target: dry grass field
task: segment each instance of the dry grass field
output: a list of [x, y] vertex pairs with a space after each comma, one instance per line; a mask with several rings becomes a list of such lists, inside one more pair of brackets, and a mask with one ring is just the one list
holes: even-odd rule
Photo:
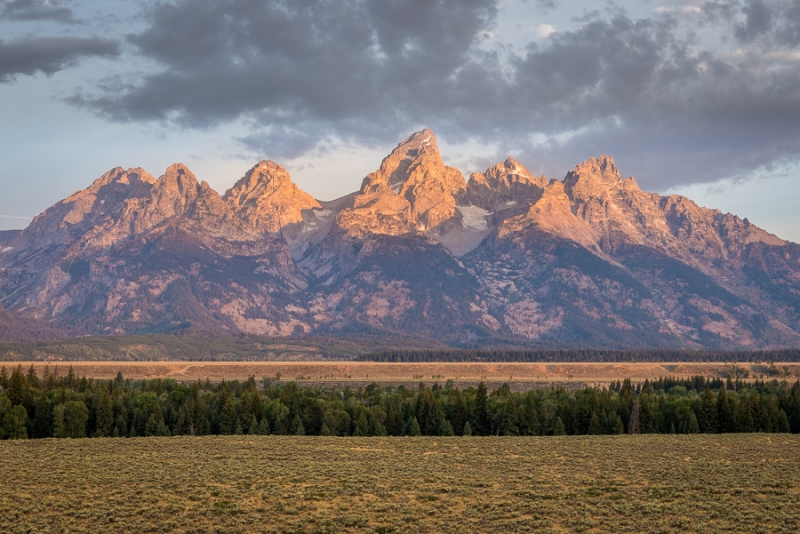
[[[61, 374], [65, 374], [71, 365], [76, 375], [102, 379], [113, 379], [119, 371], [127, 378], [136, 379], [170, 378], [182, 381], [234, 379], [244, 380], [253, 375], [258, 379], [280, 375], [282, 380], [316, 383], [369, 383], [373, 382], [394, 383], [443, 382], [451, 379], [458, 384], [466, 385], [479, 382], [542, 385], [553, 383], [603, 384], [628, 378], [636, 382], [667, 376], [686, 378], [697, 376], [726, 378], [731, 370], [730, 365], [718, 363], [389, 363], [340, 361], [334, 362], [273, 362], [92, 362], [32, 363], [40, 376], [45, 365]], [[767, 364], [739, 363], [737, 367], [748, 372], [750, 377], [781, 378], [793, 379], [800, 374], [800, 363], [774, 363], [781, 375], [768, 375]], [[27, 369], [31, 362], [0, 362], [9, 371], [20, 365]]]
[[249, 436], [59, 440], [0, 442], [0, 532], [594, 532], [800, 532], [800, 435], [739, 435], [550, 437], [544, 438], [344, 438]]

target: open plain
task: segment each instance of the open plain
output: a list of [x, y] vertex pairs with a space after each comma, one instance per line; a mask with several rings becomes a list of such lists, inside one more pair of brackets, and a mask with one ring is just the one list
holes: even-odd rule
[[561, 532], [797, 532], [800, 528], [800, 437], [794, 435], [740, 434], [736, 435], [660, 435], [515, 438], [474, 437], [374, 438], [340, 438], [269, 436], [247, 436], [0, 441], [0, 531], [7, 532]]
[[251, 376], [259, 380], [267, 378], [323, 385], [359, 384], [376, 382], [388, 384], [410, 384], [452, 381], [458, 385], [468, 385], [480, 382], [518, 384], [522, 386], [542, 386], [550, 384], [601, 385], [628, 378], [635, 382], [662, 377], [689, 378], [700, 375], [709, 378], [724, 378], [737, 374], [745, 378], [785, 379], [793, 381], [800, 373], [800, 363], [755, 364], [751, 363], [726, 364], [718, 363], [389, 363], [338, 361], [332, 362], [76, 362], [55, 363], [32, 362], [0, 362], [0, 368], [5, 366], [8, 372], [20, 365], [27, 370], [32, 364], [41, 377], [45, 367], [52, 373], [63, 375], [71, 368], [76, 375], [100, 379], [111, 379], [121, 372], [124, 378], [139, 379], [169, 378], [181, 381], [212, 380], [244, 380]]

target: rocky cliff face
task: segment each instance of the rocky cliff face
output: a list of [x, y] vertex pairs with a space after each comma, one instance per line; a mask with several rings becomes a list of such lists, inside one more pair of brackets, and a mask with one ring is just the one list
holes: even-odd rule
[[281, 166], [271, 161], [262, 161], [250, 170], [225, 194], [224, 199], [239, 217], [256, 229], [265, 232], [279, 232], [286, 226], [303, 222], [303, 211], [321, 209], [321, 205], [311, 196], [298, 188], [292, 181], [288, 172]]
[[361, 237], [367, 234], [396, 235], [417, 232], [425, 232], [456, 216], [456, 198], [465, 192], [466, 184], [459, 170], [443, 165], [434, 134], [428, 129], [409, 136], [382, 162], [380, 169], [370, 174], [364, 179], [360, 192], [353, 199], [352, 206], [341, 211], [337, 217], [336, 226], [352, 237]]
[[547, 183], [547, 179], [543, 177], [536, 177], [512, 157], [508, 157], [504, 162], [499, 163], [482, 173], [473, 173], [470, 177], [467, 187], [467, 198], [470, 203], [489, 212], [495, 212], [529, 204], [540, 198]]
[[0, 318], [81, 333], [107, 334], [164, 331], [242, 332], [270, 335], [349, 332], [400, 333], [427, 336], [458, 345], [496, 343], [625, 347], [754, 348], [796, 345], [800, 340], [800, 246], [779, 239], [735, 216], [700, 207], [687, 198], [643, 192], [632, 177], [624, 178], [611, 157], [590, 158], [556, 181], [536, 176], [511, 157], [465, 180], [460, 172], [444, 165], [432, 132], [425, 130], [406, 138], [363, 182], [359, 191], [335, 201], [321, 203], [299, 189], [281, 165], [261, 161], [221, 197], [180, 163], [170, 167], [157, 180], [141, 169], [112, 169], [88, 187], [43, 212], [20, 234], [0, 234], [0, 303], [15, 314], [0, 310]]

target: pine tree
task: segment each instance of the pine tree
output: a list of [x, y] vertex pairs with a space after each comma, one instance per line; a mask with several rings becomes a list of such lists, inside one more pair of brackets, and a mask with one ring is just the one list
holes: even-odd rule
[[31, 364], [26, 377], [26, 381], [29, 387], [37, 389], [41, 389], [41, 383], [37, 375], [33, 362]]
[[222, 435], [230, 435], [234, 434], [238, 423], [238, 418], [234, 401], [232, 397], [228, 397], [225, 401], [220, 416], [219, 430]]
[[469, 421], [467, 421], [464, 426], [462, 433], [463, 436], [472, 436], [472, 429], [470, 425]]
[[80, 401], [70, 401], [64, 404], [64, 423], [66, 431], [68, 437], [75, 438], [81, 438], [86, 437], [86, 433], [89, 414], [88, 409], [84, 403]]
[[475, 401], [475, 431], [477, 435], [489, 435], [489, 422], [487, 410], [488, 392], [487, 388], [483, 381], [481, 381], [478, 386]]
[[622, 421], [622, 418], [617, 414], [614, 421], [613, 428], [613, 433], [616, 434], [623, 434], [625, 430], [624, 425]]
[[425, 435], [440, 435], [439, 432], [442, 424], [446, 419], [439, 395], [437, 395], [434, 399], [430, 409], [424, 430]]
[[64, 416], [65, 412], [64, 404], [57, 404], [53, 410], [53, 437], [58, 438], [63, 438], [68, 437], [67, 435]]
[[526, 395], [525, 403], [523, 408], [522, 419], [522, 430], [525, 435], [531, 436], [540, 435], [540, 425], [533, 391], [529, 391]]
[[193, 392], [192, 409], [190, 415], [190, 419], [193, 425], [190, 434], [199, 436], [208, 435], [211, 431], [211, 423], [209, 419], [208, 407], [206, 403], [199, 395], [197, 391]]
[[258, 430], [259, 424], [257, 419], [255, 415], [253, 415], [250, 420], [247, 431], [248, 436], [249, 435], [255, 435], [259, 433]]
[[408, 436], [421, 436], [421, 431], [420, 426], [416, 418], [417, 417], [412, 417], [409, 426], [407, 433]]
[[12, 405], [23, 405], [26, 401], [28, 387], [26, 378], [22, 371], [21, 365], [19, 365], [12, 373], [8, 381], [8, 386], [6, 394]]
[[305, 435], [305, 429], [302, 420], [298, 414], [296, 414], [291, 423], [289, 430], [290, 434], [300, 436]]
[[438, 430], [438, 436], [454, 436], [454, 431], [452, 425], [447, 419], [443, 419], [439, 429]]
[[718, 395], [717, 402], [717, 424], [719, 432], [723, 432], [727, 433], [736, 431], [736, 425], [734, 411], [730, 396], [728, 394], [726, 388], [721, 388]]
[[717, 433], [718, 429], [718, 411], [717, 398], [711, 390], [707, 383], [701, 399], [701, 405], [697, 417], [698, 424], [701, 432], [706, 433]]
[[192, 433], [193, 427], [192, 423], [189, 418], [187, 406], [188, 405], [184, 404], [180, 408], [174, 430], [175, 435], [188, 435]]
[[692, 410], [691, 412], [690, 410], [687, 431], [687, 433], [692, 434], [700, 433], [700, 429], [697, 418]]
[[117, 415], [115, 421], [114, 431], [118, 437], [124, 437], [128, 435], [127, 416], [127, 411], [123, 405], [120, 411]]
[[396, 436], [402, 435], [403, 431], [403, 417], [400, 405], [399, 398], [395, 395], [393, 395], [385, 401], [386, 422], [385, 424], [388, 434]]
[[261, 435], [269, 435], [270, 433], [270, 428], [269, 424], [268, 419], [265, 415], [259, 424], [258, 429], [258, 434]]
[[431, 416], [431, 412], [433, 403], [433, 396], [431, 390], [427, 388], [421, 383], [417, 394], [416, 401], [415, 416], [420, 426], [423, 435], [435, 435], [435, 432], [438, 428], [439, 421], [436, 421], [434, 426]]
[[746, 433], [751, 432], [755, 432], [755, 407], [750, 396], [746, 391], [742, 393], [742, 398], [739, 404], [736, 418], [737, 432], [741, 432]]
[[34, 417], [32, 425], [32, 433], [34, 438], [45, 438], [51, 435], [50, 412], [50, 403], [49, 399], [44, 391], [41, 391], [37, 397], [36, 403], [34, 409]]
[[7, 413], [6, 413], [2, 421], [3, 433], [7, 438], [13, 440], [28, 439], [26, 424], [27, 412], [23, 406], [15, 406]]
[[561, 436], [566, 435], [565, 427], [563, 421], [560, 416], [557, 416], [554, 421], [553, 426], [553, 435], [557, 436]]
[[275, 416], [275, 424], [273, 430], [276, 435], [285, 435], [289, 434], [289, 427], [290, 423], [289, 418], [290, 411], [288, 407], [279, 403]]
[[502, 434], [508, 436], [517, 436], [520, 434], [518, 422], [519, 418], [519, 414], [516, 401], [513, 396], [509, 396], [505, 406], [502, 423]]
[[369, 435], [378, 436], [384, 436], [388, 435], [384, 422], [386, 419], [386, 414], [379, 405], [371, 406], [370, 412], [371, 416], [369, 418]]
[[143, 409], [139, 407], [135, 407], [133, 410], [133, 414], [129, 426], [129, 433], [130, 437], [143, 436], [145, 433], [145, 427], [149, 416], [146, 415]]
[[466, 421], [466, 406], [463, 395], [459, 390], [453, 390], [452, 394], [453, 402], [451, 412], [450, 421], [454, 429], [463, 430], [464, 424]]
[[592, 435], [596, 435], [601, 433], [601, 427], [598, 415], [596, 411], [592, 411], [591, 414], [589, 423], [587, 431], [587, 434]]
[[782, 433], [790, 433], [791, 429], [789, 421], [785, 411], [782, 408], [778, 413], [776, 431]]
[[107, 437], [111, 436], [114, 420], [112, 403], [110, 396], [106, 390], [102, 389], [98, 400], [96, 416], [96, 436], [103, 437]]
[[165, 424], [160, 407], [159, 407], [153, 411], [145, 427], [145, 436], [169, 436], [170, 434]]

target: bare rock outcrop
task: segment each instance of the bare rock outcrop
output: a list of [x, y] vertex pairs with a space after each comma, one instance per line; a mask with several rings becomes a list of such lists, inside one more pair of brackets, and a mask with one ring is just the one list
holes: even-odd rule
[[487, 169], [484, 173], [472, 173], [467, 185], [467, 200], [472, 204], [490, 212], [494, 212], [514, 206], [520, 206], [536, 201], [542, 194], [547, 182], [545, 177], [536, 177], [512, 157], [508, 157], [505, 161]]
[[271, 161], [261, 161], [246, 173], [232, 188], [227, 191], [223, 198], [231, 207], [238, 217], [248, 222], [255, 229], [266, 232], [278, 232], [286, 226], [303, 221], [303, 211], [314, 209], [321, 209], [320, 203], [307, 193], [301, 190], [292, 180], [285, 168]]
[[141, 168], [133, 168], [126, 170], [116, 167], [101, 176], [86, 189], [75, 193], [57, 203], [35, 218], [23, 233], [23, 239], [35, 243], [39, 246], [62, 245], [70, 242], [94, 228], [119, 217], [129, 203], [149, 197], [155, 179]]
[[380, 169], [368, 175], [363, 181], [359, 194], [354, 197], [352, 206], [342, 211], [337, 218], [337, 226], [350, 236], [361, 236], [368, 234], [393, 235], [427, 231], [456, 216], [456, 199], [465, 192], [466, 186], [463, 176], [458, 170], [444, 165], [433, 133], [426, 129], [410, 136], [401, 143], [383, 160]]

